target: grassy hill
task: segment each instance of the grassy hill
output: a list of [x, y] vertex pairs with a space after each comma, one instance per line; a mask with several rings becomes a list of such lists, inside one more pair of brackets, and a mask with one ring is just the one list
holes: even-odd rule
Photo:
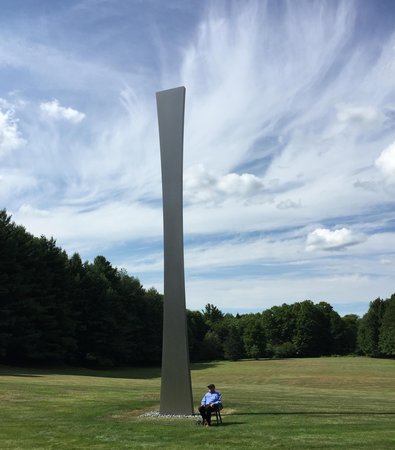
[[192, 365], [193, 393], [196, 406], [206, 390], [207, 383], [213, 382], [222, 393], [224, 401], [223, 426], [206, 428], [195, 425], [198, 419], [153, 418], [145, 417], [143, 413], [159, 410], [160, 372], [158, 368], [97, 371], [82, 369], [28, 369], [0, 366], [0, 449], [107, 449], [170, 448], [179, 449], [204, 448], [218, 449], [241, 448], [270, 449], [395, 449], [395, 361], [353, 357], [328, 358], [248, 361], [196, 364]]

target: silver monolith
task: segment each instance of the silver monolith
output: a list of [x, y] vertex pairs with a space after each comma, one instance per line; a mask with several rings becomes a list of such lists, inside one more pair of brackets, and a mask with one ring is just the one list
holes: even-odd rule
[[160, 414], [193, 414], [193, 406], [187, 333], [185, 293], [183, 236], [183, 148], [185, 93], [185, 87], [179, 87], [156, 93], [160, 143], [162, 178], [163, 207], [164, 245], [164, 310], [160, 410]]

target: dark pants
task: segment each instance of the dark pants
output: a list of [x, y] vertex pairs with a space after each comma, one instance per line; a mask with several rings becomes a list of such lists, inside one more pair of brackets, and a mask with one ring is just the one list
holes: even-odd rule
[[203, 421], [206, 421], [208, 425], [211, 425], [211, 415], [214, 411], [218, 410], [218, 405], [212, 405], [214, 406], [206, 405], [200, 405], [198, 409], [200, 414], [202, 417]]

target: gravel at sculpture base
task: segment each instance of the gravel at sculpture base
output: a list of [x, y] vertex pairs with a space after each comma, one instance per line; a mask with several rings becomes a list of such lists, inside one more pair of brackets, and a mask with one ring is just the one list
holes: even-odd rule
[[195, 419], [200, 415], [196, 414], [190, 415], [168, 414], [160, 414], [160, 412], [158, 411], [151, 411], [141, 415], [140, 417], [144, 417], [163, 418], [180, 418]]

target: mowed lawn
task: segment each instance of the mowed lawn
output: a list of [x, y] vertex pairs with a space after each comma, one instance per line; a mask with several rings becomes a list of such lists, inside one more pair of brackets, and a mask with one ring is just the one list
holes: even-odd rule
[[177, 449], [207, 448], [214, 449], [250, 448], [261, 449], [395, 449], [395, 360], [383, 360], [358, 357], [329, 358], [218, 362], [192, 365], [193, 393], [196, 406], [206, 390], [207, 383], [213, 382], [222, 393], [224, 401], [223, 425], [207, 428], [196, 425], [197, 419], [153, 418], [142, 416], [146, 412], [159, 410], [160, 372], [158, 368], [97, 371], [81, 369], [28, 369], [0, 366], [0, 449], [136, 449], [140, 448]]

